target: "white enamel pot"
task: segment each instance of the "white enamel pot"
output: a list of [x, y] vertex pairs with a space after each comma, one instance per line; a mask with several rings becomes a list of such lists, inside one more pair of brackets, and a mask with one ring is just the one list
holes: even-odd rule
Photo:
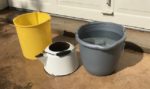
[[37, 55], [36, 57], [44, 64], [44, 68], [47, 73], [51, 75], [58, 76], [67, 75], [73, 72], [77, 69], [79, 65], [79, 62], [76, 58], [75, 47], [71, 44], [67, 42], [56, 42], [52, 44], [45, 49], [43, 53]]

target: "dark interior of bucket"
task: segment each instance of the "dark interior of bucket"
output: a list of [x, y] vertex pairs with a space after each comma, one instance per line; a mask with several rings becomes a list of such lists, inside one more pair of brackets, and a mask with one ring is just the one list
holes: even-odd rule
[[106, 46], [110, 45], [121, 39], [123, 36], [124, 34], [122, 29], [121, 31], [119, 27], [119, 30], [117, 27], [109, 26], [103, 25], [105, 26], [89, 26], [89, 27], [87, 26], [80, 29], [78, 35], [79, 33], [79, 38], [84, 41], [91, 44], [95, 44], [99, 45]]
[[71, 46], [66, 42], [57, 42], [53, 43], [53, 44], [49, 46], [49, 49], [52, 51], [62, 51], [66, 50]]

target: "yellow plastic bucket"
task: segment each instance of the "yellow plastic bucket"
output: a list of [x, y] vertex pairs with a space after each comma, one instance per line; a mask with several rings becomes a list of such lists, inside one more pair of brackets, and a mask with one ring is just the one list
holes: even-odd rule
[[50, 25], [51, 17], [50, 18], [49, 14], [40, 12], [31, 12], [33, 13], [29, 13], [17, 16], [13, 21], [16, 27], [16, 29], [18, 36], [20, 44], [20, 46], [21, 46], [24, 57], [31, 60], [35, 60], [36, 59], [35, 56], [36, 55], [43, 51], [47, 45], [51, 44], [52, 43], [51, 30], [51, 23]]

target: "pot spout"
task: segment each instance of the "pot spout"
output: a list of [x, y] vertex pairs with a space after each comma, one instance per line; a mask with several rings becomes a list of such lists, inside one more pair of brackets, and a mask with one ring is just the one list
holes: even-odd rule
[[41, 53], [37, 55], [36, 54], [36, 58], [42, 62], [45, 67], [47, 61], [47, 57], [46, 53]]

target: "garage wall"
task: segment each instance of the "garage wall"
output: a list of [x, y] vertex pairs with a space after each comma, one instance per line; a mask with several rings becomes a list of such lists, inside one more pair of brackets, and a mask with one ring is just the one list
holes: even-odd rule
[[20, 8], [22, 8], [34, 10], [38, 10], [54, 14], [66, 17], [76, 18], [84, 20], [93, 21], [102, 21], [113, 22], [125, 25], [126, 26], [132, 28], [140, 29], [141, 30], [150, 31], [150, 8], [149, 6], [150, 0], [109, 0], [68, 0], [9, 0], [10, 6]]

